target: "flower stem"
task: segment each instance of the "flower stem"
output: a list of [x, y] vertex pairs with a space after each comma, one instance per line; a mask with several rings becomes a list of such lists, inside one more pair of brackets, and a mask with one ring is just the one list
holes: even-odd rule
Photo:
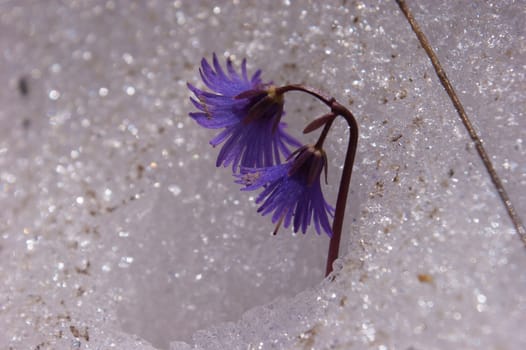
[[297, 84], [293, 84], [291, 85], [287, 85], [282, 87], [276, 88], [275, 93], [277, 94], [281, 94], [285, 93], [289, 91], [299, 91], [304, 92], [313, 96], [320, 100], [325, 104], [330, 107], [332, 107], [332, 103], [336, 100], [334, 98], [330, 98], [330, 99], [327, 98], [321, 94], [301, 85]]
[[320, 149], [324, 148], [323, 147], [323, 144], [330, 129], [334, 120], [334, 118], [332, 118], [324, 125], [324, 127], [315, 145], [315, 148]]
[[[348, 195], [357, 146], [359, 132], [357, 123], [355, 118], [351, 112], [333, 98], [327, 98], [321, 94], [301, 85], [287, 85], [282, 87], [276, 88], [276, 94], [283, 94], [289, 91], [302, 91], [315, 97], [331, 108], [331, 112], [344, 118], [347, 122], [349, 126], [349, 140], [337, 198], [332, 230], [332, 236], [330, 242], [326, 267], [326, 277], [333, 271], [332, 267], [334, 262], [338, 257], [347, 199]], [[332, 120], [326, 124], [321, 137], [322, 143], [332, 123]]]
[[357, 148], [358, 136], [358, 125], [354, 117], [351, 112], [337, 102], [335, 100], [332, 105], [332, 109], [334, 113], [342, 116], [347, 122], [350, 128], [348, 146], [338, 192], [335, 212], [332, 229], [333, 233], [330, 242], [327, 260], [326, 271], [326, 277], [332, 272], [334, 262], [338, 257], [339, 249], [347, 199], [355, 156]]

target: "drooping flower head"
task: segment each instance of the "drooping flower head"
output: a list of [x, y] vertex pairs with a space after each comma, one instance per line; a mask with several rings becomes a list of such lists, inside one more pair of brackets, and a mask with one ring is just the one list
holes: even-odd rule
[[304, 234], [312, 220], [319, 235], [323, 229], [331, 237], [332, 231], [329, 221], [329, 216], [333, 216], [334, 210], [325, 200], [321, 189], [320, 178], [323, 169], [327, 170], [327, 159], [324, 151], [311, 145], [300, 147], [295, 153], [294, 158], [283, 164], [256, 169], [242, 169], [242, 174], [236, 175], [238, 183], [246, 185], [242, 190], [255, 190], [263, 188], [263, 190], [256, 199], [256, 203], [262, 203], [258, 210], [263, 216], [273, 212], [272, 222], [277, 223], [276, 231], [283, 222], [284, 227], [289, 227], [292, 223], [294, 232], [301, 230]]
[[204, 57], [201, 62], [200, 74], [204, 83], [212, 92], [201, 90], [188, 83], [188, 87], [194, 94], [197, 99], [191, 98], [192, 102], [199, 111], [189, 115], [202, 126], [211, 129], [224, 129], [209, 142], [214, 146], [224, 143], [219, 153], [216, 165], [231, 166], [235, 174], [239, 168], [266, 167], [281, 163], [280, 154], [286, 157], [291, 154], [288, 146], [299, 146], [298, 142], [284, 130], [286, 125], [280, 121], [283, 113], [283, 95], [276, 93], [276, 89], [272, 85], [263, 83], [260, 77], [261, 71], [256, 71], [249, 80], [246, 67], [246, 59], [242, 62], [240, 75], [234, 68], [231, 60], [227, 60], [225, 73], [214, 53], [212, 67]]

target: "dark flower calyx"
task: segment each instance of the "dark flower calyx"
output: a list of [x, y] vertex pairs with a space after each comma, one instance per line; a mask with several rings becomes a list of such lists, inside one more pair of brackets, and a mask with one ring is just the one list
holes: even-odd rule
[[296, 156], [288, 173], [289, 176], [293, 176], [295, 173], [300, 172], [306, 175], [307, 186], [311, 186], [319, 177], [324, 168], [325, 181], [327, 184], [327, 157], [324, 150], [313, 145], [305, 145], [295, 151], [292, 155], [296, 155]]
[[265, 90], [250, 90], [242, 93], [235, 98], [253, 98], [255, 102], [254, 102], [243, 121], [245, 125], [260, 119], [269, 118], [274, 118], [272, 125], [272, 132], [274, 133], [278, 126], [283, 113], [284, 99], [283, 94], [277, 93], [275, 86], [271, 86]]

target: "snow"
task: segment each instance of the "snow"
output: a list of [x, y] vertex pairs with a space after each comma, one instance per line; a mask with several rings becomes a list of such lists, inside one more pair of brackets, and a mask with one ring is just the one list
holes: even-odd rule
[[[382, 349], [518, 349], [526, 346], [522, 325], [526, 320], [526, 258], [523, 246], [474, 147], [425, 54], [395, 2], [317, 1], [231, 1], [212, 6], [206, 1], [65, 1], [0, 3], [0, 80], [5, 83], [0, 95], [0, 337], [1, 349]], [[217, 151], [207, 143], [214, 133], [201, 128], [186, 115], [192, 110], [186, 81], [199, 85], [198, 67], [201, 57], [211, 58], [213, 52], [238, 64], [246, 57], [250, 73], [261, 67], [264, 79], [279, 84], [302, 83], [331, 95], [351, 109], [359, 121], [361, 133], [346, 217], [342, 256], [333, 275], [323, 278], [328, 239], [311, 228], [306, 235], [294, 235], [287, 229], [272, 237], [271, 219], [257, 215], [253, 194], [239, 191], [228, 169], [214, 167]], [[525, 89], [524, 9], [520, 2], [489, 2], [483, 3], [412, 1], [408, 3], [429, 38], [475, 126], [520, 216], [525, 212], [526, 150], [523, 144]], [[327, 111], [316, 100], [298, 93], [287, 94], [285, 122], [306, 143], [316, 136], [301, 136], [304, 125]], [[324, 189], [328, 200], [334, 202], [348, 136], [344, 121], [338, 121], [328, 137], [329, 183]]]

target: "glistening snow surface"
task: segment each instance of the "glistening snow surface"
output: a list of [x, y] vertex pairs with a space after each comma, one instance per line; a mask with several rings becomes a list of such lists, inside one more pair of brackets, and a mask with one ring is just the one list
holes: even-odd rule
[[[0, 3], [1, 60], [0, 127], [0, 347], [8, 349], [330, 349], [520, 349], [526, 347], [523, 325], [526, 321], [526, 255], [484, 167], [420, 45], [395, 2], [317, 1], [232, 1], [212, 6], [206, 1], [72, 1], [8, 2]], [[198, 127], [187, 115], [191, 108], [186, 82], [199, 83], [197, 71], [201, 57], [211, 57], [213, 51], [238, 63], [247, 56], [251, 72], [262, 67], [264, 78], [278, 84], [303, 83], [323, 91], [350, 107], [360, 122], [361, 136], [351, 189], [342, 258], [336, 274], [323, 281], [323, 271], [328, 239], [311, 230], [304, 237], [283, 229], [276, 238], [269, 235], [273, 227], [268, 218], [259, 218], [250, 194], [239, 191], [227, 169], [215, 169], [216, 150], [207, 145], [213, 133]], [[525, 211], [524, 112], [525, 8], [521, 2], [424, 2], [408, 2], [445, 67], [521, 215]], [[295, 133], [326, 110], [311, 98], [291, 93], [286, 99], [286, 121]], [[331, 133], [327, 151], [331, 165], [326, 195], [333, 203], [348, 135], [343, 121]]]

